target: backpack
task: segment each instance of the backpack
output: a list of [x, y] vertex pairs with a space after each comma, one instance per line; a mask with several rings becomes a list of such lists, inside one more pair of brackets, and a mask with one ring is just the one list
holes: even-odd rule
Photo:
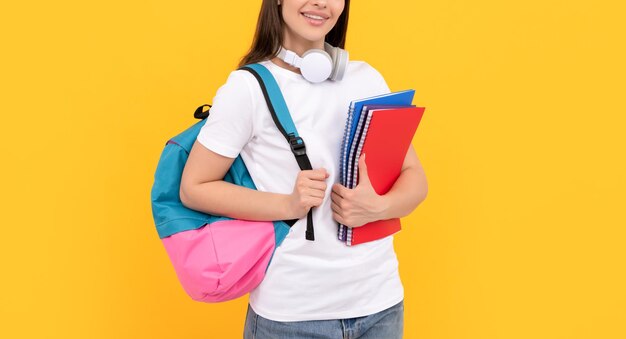
[[[184, 207], [179, 196], [182, 173], [191, 148], [210, 113], [210, 105], [201, 105], [193, 115], [201, 120], [167, 141], [158, 163], [151, 192], [151, 206], [156, 229], [183, 288], [193, 300], [204, 302], [219, 302], [231, 300], [245, 295], [261, 283], [272, 260], [275, 251], [290, 231], [290, 227], [298, 220], [256, 221], [233, 219], [225, 216], [211, 215]], [[274, 122], [288, 142], [301, 170], [312, 170], [303, 139], [299, 137], [277, 83], [268, 69], [260, 64], [251, 64], [238, 68], [251, 72], [258, 81]], [[255, 185], [242, 159], [238, 155], [222, 180], [256, 190]], [[312, 209], [307, 214], [306, 240], [314, 241]], [[208, 112], [201, 111], [205, 106], [209, 106]]]

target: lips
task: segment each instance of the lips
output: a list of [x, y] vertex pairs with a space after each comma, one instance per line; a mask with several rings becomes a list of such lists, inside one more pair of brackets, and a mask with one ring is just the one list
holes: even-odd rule
[[318, 18], [312, 18], [310, 19], [319, 20], [325, 20], [329, 19], [329, 16], [325, 14], [320, 12], [310, 11], [304, 11], [306, 12], [301, 12], [302, 15], [306, 17], [307, 15], [316, 17]]
[[311, 25], [316, 27], [320, 27], [324, 25], [328, 19], [316, 19], [305, 16], [307, 15], [301, 14], [306, 21]]

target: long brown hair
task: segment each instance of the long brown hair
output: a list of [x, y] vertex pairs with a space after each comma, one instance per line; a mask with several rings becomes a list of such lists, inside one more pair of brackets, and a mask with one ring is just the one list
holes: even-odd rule
[[[251, 48], [239, 63], [238, 67], [249, 64], [258, 62], [276, 54], [283, 43], [283, 25], [285, 24], [281, 15], [277, 0], [263, 0], [258, 18], [256, 30]], [[344, 10], [338, 19], [335, 25], [325, 37], [325, 41], [336, 47], [344, 48], [348, 24], [349, 10], [349, 0], [345, 0]]]

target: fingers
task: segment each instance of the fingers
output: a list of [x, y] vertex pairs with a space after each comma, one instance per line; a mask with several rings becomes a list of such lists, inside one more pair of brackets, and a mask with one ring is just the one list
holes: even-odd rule
[[341, 209], [335, 201], [332, 201], [331, 206], [332, 211], [337, 215], [340, 217], [342, 217], [341, 211], [342, 211]]
[[315, 207], [321, 205], [326, 195], [327, 185], [325, 181], [329, 176], [329, 173], [323, 168], [313, 170], [307, 170], [301, 171], [298, 175], [294, 189], [295, 200], [300, 202], [297, 204], [302, 208], [306, 208]]
[[323, 199], [321, 198], [313, 197], [309, 196], [309, 197], [303, 199], [305, 200], [303, 204], [307, 206], [307, 210], [313, 207], [318, 207], [323, 203]]
[[305, 215], [311, 208], [320, 206], [324, 200], [327, 187], [326, 180], [329, 176], [329, 173], [323, 168], [319, 168], [314, 170], [304, 170], [299, 172], [295, 183], [293, 191], [289, 198], [290, 211], [299, 218]]
[[326, 191], [327, 187], [327, 185], [325, 182], [310, 180], [306, 183], [306, 186], [312, 189], [324, 191]]
[[332, 188], [332, 192], [335, 193], [338, 197], [345, 198], [348, 193], [349, 189], [342, 185], [338, 183], [335, 183]]
[[329, 175], [325, 169], [321, 168], [321, 169], [301, 171], [299, 175], [299, 184], [304, 188], [309, 188], [309, 189], [322, 191], [323, 194], [327, 190], [327, 185], [325, 181]]
[[322, 196], [324, 194], [327, 188], [327, 184], [324, 182], [316, 181], [305, 178], [300, 178], [302, 179], [298, 181], [296, 185], [301, 191], [316, 191], [321, 192]]
[[318, 169], [310, 170], [306, 170], [302, 171], [305, 176], [310, 179], [315, 180], [324, 180], [328, 178], [329, 177], [329, 173], [324, 168], [320, 168]]
[[325, 190], [315, 189], [309, 189], [305, 191], [306, 195], [317, 198], [323, 199], [325, 195]]

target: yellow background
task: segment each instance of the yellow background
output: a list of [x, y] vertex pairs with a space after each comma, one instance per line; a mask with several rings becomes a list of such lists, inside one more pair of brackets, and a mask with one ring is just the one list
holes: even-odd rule
[[[394, 238], [406, 293], [405, 338], [435, 339], [626, 338], [626, 248], [624, 132], [625, 123], [624, 6], [621, 1], [533, 0], [518, 2], [486, 0], [391, 1], [353, 0], [347, 44], [352, 59], [367, 61], [383, 74], [392, 90], [416, 89], [415, 104], [428, 107], [413, 143], [427, 173], [430, 191], [426, 201], [403, 221], [403, 231]], [[251, 43], [260, 1], [94, 1], [5, 2], [0, 14], [2, 123], [0, 128], [2, 232], [0, 251], [0, 338], [241, 338], [248, 297], [218, 305], [193, 302], [181, 288], [154, 228], [149, 197], [155, 167], [165, 141], [194, 122], [192, 112], [199, 104], [208, 103]]]

